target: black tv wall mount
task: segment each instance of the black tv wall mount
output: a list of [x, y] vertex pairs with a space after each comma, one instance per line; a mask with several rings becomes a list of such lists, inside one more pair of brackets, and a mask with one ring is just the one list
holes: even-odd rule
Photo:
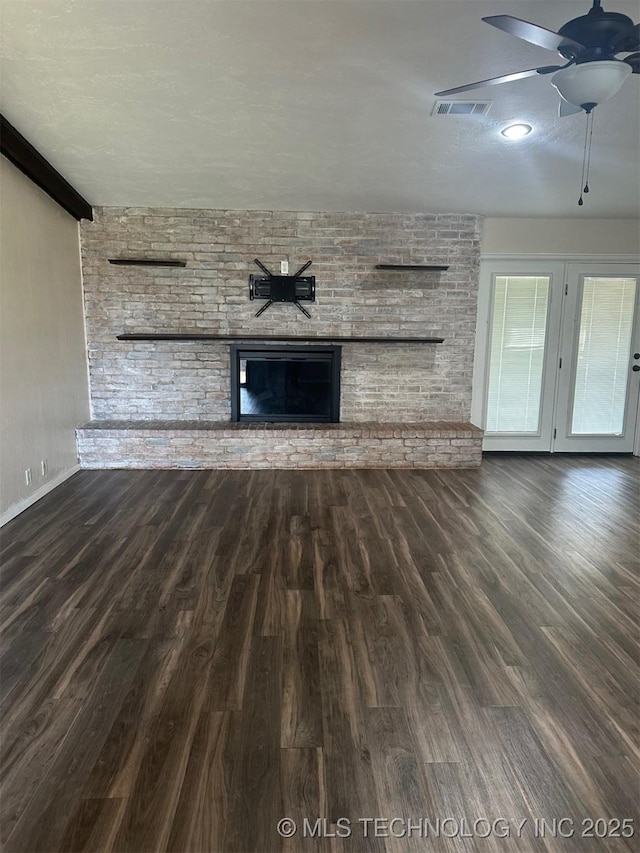
[[255, 316], [258, 317], [275, 302], [286, 302], [293, 303], [306, 317], [311, 318], [310, 314], [299, 302], [304, 301], [315, 302], [315, 276], [303, 276], [302, 273], [311, 265], [312, 261], [308, 261], [293, 275], [273, 275], [259, 259], [254, 259], [255, 264], [264, 272], [263, 276], [251, 274], [249, 278], [250, 299], [264, 299], [268, 301], [257, 312]]

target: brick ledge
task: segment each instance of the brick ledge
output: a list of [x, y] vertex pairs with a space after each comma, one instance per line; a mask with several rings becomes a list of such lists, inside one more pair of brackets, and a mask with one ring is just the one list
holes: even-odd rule
[[411, 438], [427, 435], [436, 437], [482, 437], [483, 431], [472, 423], [445, 421], [403, 422], [351, 422], [329, 423], [239, 423], [222, 421], [170, 420], [91, 420], [79, 426], [78, 431], [100, 430], [121, 433], [127, 433], [131, 431], [155, 432], [160, 431], [177, 431], [187, 436], [192, 433], [196, 436], [204, 431], [213, 431], [233, 435], [246, 432], [274, 432], [287, 437], [293, 436], [302, 437], [306, 434], [316, 435], [321, 432], [330, 432], [334, 437], [355, 436]]

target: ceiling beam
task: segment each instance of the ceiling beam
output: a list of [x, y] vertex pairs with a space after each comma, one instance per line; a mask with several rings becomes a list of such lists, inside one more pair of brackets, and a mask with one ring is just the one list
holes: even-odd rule
[[85, 219], [93, 220], [92, 207], [62, 176], [4, 117], [0, 114], [0, 152], [48, 195], [77, 220]]

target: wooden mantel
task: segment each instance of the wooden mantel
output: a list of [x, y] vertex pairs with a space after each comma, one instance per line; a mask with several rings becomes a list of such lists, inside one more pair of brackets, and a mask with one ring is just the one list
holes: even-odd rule
[[279, 341], [305, 343], [323, 342], [352, 343], [397, 344], [438, 344], [445, 340], [441, 337], [376, 337], [354, 336], [289, 336], [272, 334], [268, 335], [242, 335], [232, 334], [226, 335], [202, 333], [124, 333], [116, 336], [119, 341], [209, 341], [248, 342]]

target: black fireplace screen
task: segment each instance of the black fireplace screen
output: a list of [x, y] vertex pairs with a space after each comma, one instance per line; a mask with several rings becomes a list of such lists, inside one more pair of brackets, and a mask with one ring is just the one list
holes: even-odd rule
[[282, 422], [339, 422], [341, 346], [249, 346], [231, 345], [231, 421]]

